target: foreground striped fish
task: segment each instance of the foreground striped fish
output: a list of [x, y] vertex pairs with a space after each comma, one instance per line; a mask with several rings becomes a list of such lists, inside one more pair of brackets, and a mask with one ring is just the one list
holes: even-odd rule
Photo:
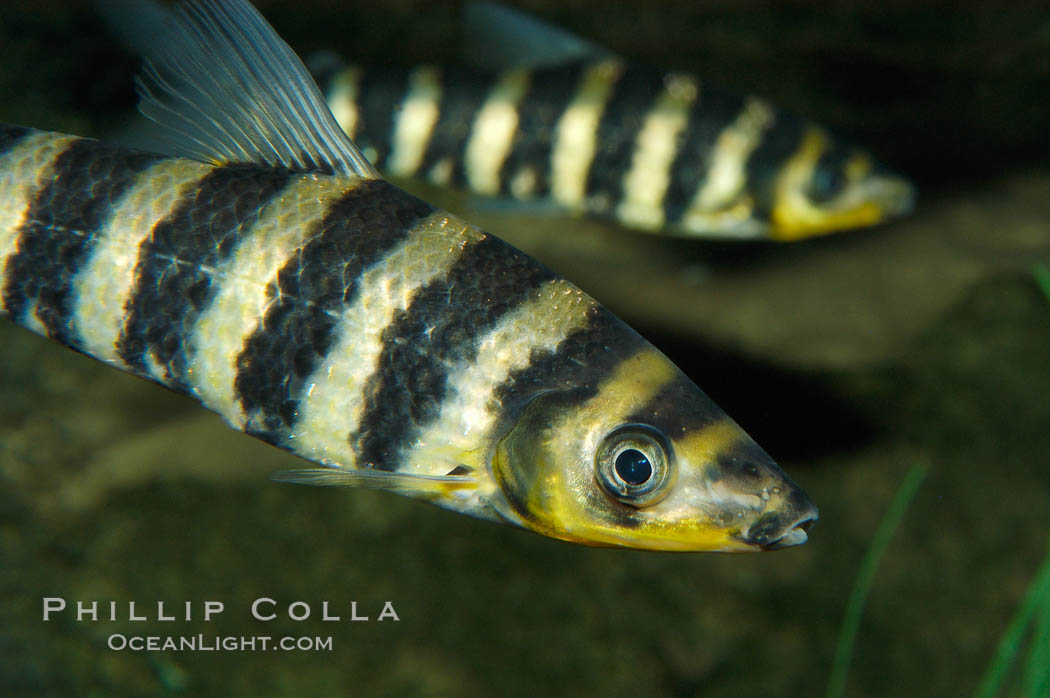
[[479, 4], [468, 6], [468, 35], [472, 47], [483, 41], [484, 66], [496, 61], [515, 63], [505, 71], [424, 66], [411, 71], [346, 66], [333, 56], [320, 56], [311, 63], [338, 122], [377, 166], [395, 176], [424, 176], [436, 184], [465, 186], [480, 194], [552, 202], [571, 211], [613, 219], [640, 230], [688, 236], [723, 237], [764, 237], [786, 241], [877, 223], [910, 212], [915, 192], [907, 181], [876, 163], [866, 151], [836, 141], [823, 128], [791, 116], [756, 97], [742, 98], [684, 74], [664, 73], [631, 65], [580, 39], [501, 6]]
[[184, 5], [159, 37], [140, 84], [144, 111], [184, 138], [195, 159], [164, 157], [70, 136], [11, 126], [0, 127], [0, 262], [4, 316], [115, 366], [195, 396], [238, 428], [322, 465], [280, 476], [292, 482], [377, 487], [428, 500], [444, 507], [579, 543], [673, 550], [757, 550], [803, 543], [816, 508], [757, 445], [660, 353], [580, 290], [505, 243], [383, 182], [336, 125], [298, 59], [244, 0], [199, 0]]

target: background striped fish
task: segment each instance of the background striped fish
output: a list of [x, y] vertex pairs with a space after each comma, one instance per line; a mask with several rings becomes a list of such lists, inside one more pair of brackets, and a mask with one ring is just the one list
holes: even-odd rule
[[[573, 212], [615, 220], [635, 229], [686, 236], [753, 237], [792, 240], [876, 223], [910, 212], [915, 194], [911, 185], [860, 149], [838, 141], [823, 128], [777, 109], [759, 97], [741, 97], [690, 75], [634, 66], [580, 39], [505, 7], [470, 3], [465, 40], [469, 49], [482, 42], [480, 68], [422, 66], [411, 70], [345, 65], [332, 54], [320, 54], [311, 63], [336, 119], [373, 162], [393, 176], [423, 177], [436, 184], [466, 187], [476, 193], [525, 201], [544, 201]], [[492, 67], [519, 61], [501, 71]]]
[[579, 543], [673, 550], [759, 550], [804, 543], [817, 509], [763, 451], [662, 354], [577, 288], [509, 245], [383, 181], [341, 133], [294, 54], [246, 2], [191, 1], [157, 33], [140, 85], [145, 113], [187, 139], [194, 160], [141, 153], [87, 139], [7, 125], [0, 133], [0, 279], [5, 317], [113, 365], [194, 396], [238, 428], [326, 467], [283, 475], [294, 483], [367, 485], [423, 498], [448, 508]]

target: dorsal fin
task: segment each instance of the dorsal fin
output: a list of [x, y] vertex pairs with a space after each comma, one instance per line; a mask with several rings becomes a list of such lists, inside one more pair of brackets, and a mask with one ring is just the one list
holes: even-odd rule
[[523, 12], [492, 2], [468, 2], [464, 10], [465, 48], [468, 60], [481, 67], [492, 69], [532, 68], [558, 65], [587, 59], [609, 57], [610, 52], [564, 29], [551, 25]]
[[187, 0], [170, 11], [154, 2], [106, 0], [131, 15], [118, 22], [139, 31], [163, 23], [163, 30], [151, 30], [152, 40], [135, 42], [138, 49], [144, 49], [145, 65], [137, 81], [143, 114], [158, 124], [182, 155], [206, 162], [254, 162], [301, 171], [330, 172], [379, 179], [379, 174], [338, 126], [315, 83], [298, 57], [246, 0]]

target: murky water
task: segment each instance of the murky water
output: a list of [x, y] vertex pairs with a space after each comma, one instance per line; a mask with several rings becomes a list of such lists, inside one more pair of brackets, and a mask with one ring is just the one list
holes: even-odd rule
[[[298, 465], [294, 458], [227, 429], [192, 401], [110, 369], [8, 324], [0, 325], [0, 695], [483, 695], [814, 695], [825, 691], [844, 608], [864, 553], [904, 474], [917, 463], [930, 469], [879, 566], [858, 633], [847, 695], [971, 694], [1047, 548], [1050, 525], [1050, 302], [1031, 279], [1033, 264], [1050, 264], [1050, 16], [1046, 7], [988, 11], [981, 4], [900, 2], [873, 10], [860, 3], [717, 2], [529, 4], [536, 11], [641, 61], [687, 69], [796, 109], [843, 132], [918, 179], [923, 195], [914, 217], [891, 226], [787, 247], [660, 242], [591, 224], [471, 213], [465, 196], [439, 199], [544, 259], [629, 319], [674, 358], [804, 486], [822, 510], [805, 547], [758, 556], [668, 555], [582, 548], [470, 519], [384, 493], [300, 488], [270, 483], [269, 472]], [[0, 119], [97, 136], [116, 126], [131, 110], [130, 60], [110, 45], [85, 5], [53, 1], [0, 8]], [[260, 2], [275, 25], [299, 50], [330, 46], [372, 61], [452, 60], [457, 44], [452, 3]], [[106, 648], [112, 635], [332, 637], [331, 651], [119, 651]], [[100, 602], [100, 617], [117, 601], [117, 621], [77, 622], [70, 612], [42, 622], [43, 597]], [[262, 596], [274, 600], [275, 620], [255, 620], [250, 605]], [[308, 620], [289, 618], [294, 601], [311, 606]], [[206, 601], [222, 601], [226, 610], [204, 622]], [[388, 600], [401, 620], [377, 620]], [[128, 620], [129, 600], [148, 621]], [[176, 621], [157, 620], [157, 600]]]

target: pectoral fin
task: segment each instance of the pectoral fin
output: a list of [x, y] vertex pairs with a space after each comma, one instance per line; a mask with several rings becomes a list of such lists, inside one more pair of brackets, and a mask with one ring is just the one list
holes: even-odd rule
[[462, 474], [436, 476], [368, 469], [343, 468], [335, 467], [315, 468], [277, 472], [272, 475], [273, 481], [313, 486], [346, 486], [373, 489], [381, 489], [423, 498], [440, 497], [456, 490], [472, 489], [478, 487], [478, 482], [469, 469], [460, 466], [451, 471]]

